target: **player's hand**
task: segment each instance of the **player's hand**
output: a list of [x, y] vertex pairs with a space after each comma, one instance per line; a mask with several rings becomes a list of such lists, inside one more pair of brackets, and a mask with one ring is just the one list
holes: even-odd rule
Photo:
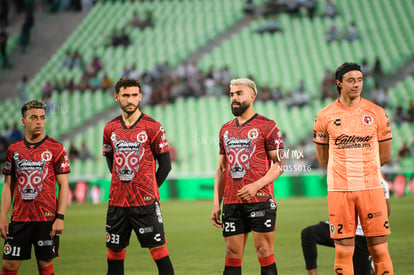
[[57, 234], [61, 234], [63, 233], [64, 225], [64, 221], [60, 219], [55, 219], [54, 224], [53, 222], [52, 228], [50, 234], [51, 239], [53, 239]]
[[0, 235], [3, 239], [7, 239], [7, 235], [9, 232], [9, 224], [7, 219], [5, 218], [1, 218], [0, 221]]
[[211, 216], [211, 218], [213, 225], [219, 228], [222, 228], [223, 226], [221, 222], [220, 215], [221, 217], [221, 212], [220, 207], [214, 207]]
[[246, 185], [239, 190], [238, 189], [237, 196], [237, 197], [243, 200], [249, 200], [253, 199], [256, 194], [258, 190], [256, 184], [252, 183], [247, 185]]

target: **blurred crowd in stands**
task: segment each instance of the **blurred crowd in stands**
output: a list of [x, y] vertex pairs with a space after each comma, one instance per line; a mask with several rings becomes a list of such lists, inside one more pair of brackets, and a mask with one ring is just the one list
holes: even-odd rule
[[[11, 69], [12, 67], [11, 56], [14, 51], [18, 51], [21, 53], [25, 53], [31, 42], [32, 31], [36, 21], [36, 15], [42, 14], [42, 12], [49, 13], [54, 13], [66, 11], [72, 11], [77, 12], [90, 10], [97, 0], [0, 0], [0, 53], [1, 67], [4, 69]], [[8, 28], [12, 23], [17, 21], [22, 17], [24, 18], [20, 27], [20, 31], [9, 33]], [[17, 40], [15, 42], [11, 40]], [[41, 11], [37, 13], [36, 11]]]
[[[229, 66], [208, 68], [204, 72], [195, 61], [184, 61], [176, 66], [171, 66], [167, 62], [155, 65], [152, 70], [145, 71], [139, 70], [139, 63], [127, 63], [132, 61], [128, 60], [119, 77], [128, 76], [141, 80], [143, 96], [141, 106], [172, 104], [176, 98], [227, 96], [229, 82], [234, 76]], [[81, 91], [103, 91], [113, 93], [113, 85], [116, 80], [109, 76], [102, 61], [98, 55], [93, 56], [92, 60], [86, 61], [77, 49], [71, 49], [66, 52], [61, 64], [62, 69], [71, 70], [81, 70], [82, 74], [80, 81], [58, 78], [47, 80], [44, 84], [42, 92], [43, 100], [53, 105], [51, 95], [55, 93]], [[286, 13], [293, 16], [307, 16], [313, 19], [317, 14], [318, 0], [267, 0], [263, 6], [257, 6], [253, 0], [247, 0], [243, 10], [248, 15], [257, 15], [262, 16], [272, 24], [264, 24], [258, 33], [284, 31], [277, 20], [278, 13]], [[282, 102], [289, 108], [294, 107], [301, 108], [310, 104], [313, 99], [309, 94], [320, 94], [309, 91], [304, 80], [300, 79], [293, 87], [283, 89], [280, 84], [274, 87], [262, 86], [256, 81], [260, 87], [257, 100]], [[359, 61], [362, 66], [366, 83], [374, 83], [364, 87], [363, 96], [385, 108], [389, 107], [388, 83], [383, 80], [388, 78], [383, 70], [380, 58], [376, 58], [372, 65], [365, 59]], [[80, 11], [84, 8], [91, 7], [95, 1], [65, 0], [58, 1], [52, 0], [42, 0], [41, 4], [43, 9], [53, 12], [68, 10]], [[293, 160], [296, 164], [307, 163], [314, 168], [320, 168], [319, 163], [316, 159], [313, 142], [308, 137], [302, 140], [297, 144], [289, 144], [289, 137], [285, 135], [283, 142], [302, 151], [304, 159]], [[22, 50], [30, 43], [30, 29], [34, 26], [33, 10], [34, 0], [15, 0], [15, 7], [18, 13], [25, 13], [27, 19], [21, 30], [26, 29], [25, 45]], [[344, 39], [351, 41], [359, 38], [356, 23], [350, 22], [347, 30], [339, 31], [332, 20], [332, 24], [327, 32], [327, 42], [330, 43]], [[338, 96], [333, 71], [327, 67], [320, 86], [321, 94], [320, 99], [336, 99]], [[155, 23], [151, 11], [147, 10], [143, 15], [134, 12], [127, 25], [140, 29], [152, 28]], [[107, 47], [127, 47], [131, 42], [126, 27], [120, 30], [113, 30], [112, 34], [108, 39]], [[408, 110], [398, 105], [391, 117], [392, 121], [398, 124], [405, 122], [414, 123], [414, 103], [410, 102]], [[0, 158], [4, 154], [8, 144], [18, 136], [17, 131], [12, 135], [8, 126], [1, 131]], [[320, 16], [334, 18], [340, 15], [333, 0], [325, 0], [324, 9]], [[0, 42], [7, 41], [7, 31], [8, 13], [2, 11], [0, 15]], [[411, 144], [404, 144], [398, 153], [397, 161], [408, 156], [414, 157], [414, 138]], [[69, 152], [71, 158], [86, 159], [90, 157], [90, 151], [72, 146]], [[24, 75], [18, 85], [19, 96], [23, 102], [27, 98], [27, 87], [28, 77]], [[407, 64], [405, 74], [414, 76], [414, 54], [411, 61]], [[1, 5], [9, 8], [11, 0], [0, 0]], [[254, 74], [248, 78], [255, 80]], [[17, 4], [24, 2], [23, 7]], [[307, 137], [311, 136], [310, 132]]]
[[9, 125], [5, 124], [3, 129], [0, 129], [0, 167], [2, 167], [2, 163], [4, 162], [8, 146], [13, 143], [23, 138], [23, 133], [21, 129], [22, 127], [16, 123], [12, 123], [14, 124], [10, 127]]

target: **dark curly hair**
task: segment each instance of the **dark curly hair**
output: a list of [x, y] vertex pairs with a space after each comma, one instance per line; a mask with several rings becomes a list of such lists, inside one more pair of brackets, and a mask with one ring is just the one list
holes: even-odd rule
[[141, 92], [141, 85], [139, 81], [133, 78], [127, 77], [122, 77], [116, 82], [115, 87], [115, 93], [117, 93], [118, 94], [121, 88], [134, 87], [138, 87], [140, 92]]
[[21, 111], [22, 117], [24, 117], [26, 112], [31, 109], [42, 109], [46, 110], [46, 104], [40, 101], [36, 100], [32, 100], [27, 102], [22, 106]]

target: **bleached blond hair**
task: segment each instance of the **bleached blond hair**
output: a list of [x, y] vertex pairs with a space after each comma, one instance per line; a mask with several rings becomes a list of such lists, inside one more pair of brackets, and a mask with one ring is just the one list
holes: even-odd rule
[[239, 79], [235, 79], [231, 80], [230, 84], [230, 88], [234, 85], [244, 85], [248, 87], [257, 95], [257, 88], [255, 82], [247, 78], [237, 78]]

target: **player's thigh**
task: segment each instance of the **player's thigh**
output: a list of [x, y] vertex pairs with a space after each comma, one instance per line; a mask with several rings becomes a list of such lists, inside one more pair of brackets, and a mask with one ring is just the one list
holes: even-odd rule
[[131, 225], [142, 247], [152, 248], [161, 246], [165, 244], [165, 234], [163, 221], [160, 207], [159, 202], [155, 201], [152, 205], [137, 207], [130, 208], [128, 214]]
[[226, 249], [225, 250], [225, 256], [229, 258], [233, 258], [240, 259], [243, 257], [244, 252], [244, 248], [248, 237], [248, 233], [244, 233], [246, 234], [240, 234], [228, 236], [224, 238], [225, 242]]
[[107, 211], [106, 226], [106, 246], [111, 249], [115, 250], [119, 250], [123, 249], [129, 245], [129, 241], [132, 230], [132, 228], [130, 224], [126, 213], [127, 209], [123, 207], [117, 207], [109, 206]]
[[59, 236], [55, 235], [53, 239], [50, 238], [50, 233], [52, 226], [52, 222], [40, 222], [34, 224], [34, 232], [32, 236], [32, 242], [34, 246], [36, 258], [45, 261], [49, 261], [54, 258], [58, 256], [59, 246]]
[[222, 232], [224, 237], [228, 237], [243, 234], [249, 233], [251, 230], [250, 226], [248, 222], [248, 218], [246, 215], [246, 211], [244, 211], [244, 206], [240, 204], [227, 204], [223, 206], [222, 216], [223, 230]]
[[377, 236], [384, 236], [390, 234], [390, 229], [387, 209], [383, 188], [369, 190], [359, 191], [358, 192], [359, 199], [356, 207], [359, 214], [361, 225], [363, 230], [366, 237]]
[[4, 243], [3, 255], [3, 259], [13, 261], [18, 260], [18, 261], [30, 259], [31, 257], [31, 250], [32, 242], [31, 244], [32, 227], [32, 223], [15, 222], [11, 222], [9, 226], [9, 233], [7, 234], [7, 238]]
[[355, 192], [339, 192], [328, 191], [328, 206], [329, 220], [330, 234], [331, 238], [336, 239], [341, 239], [350, 238], [354, 237], [357, 225], [357, 215], [355, 209]]

